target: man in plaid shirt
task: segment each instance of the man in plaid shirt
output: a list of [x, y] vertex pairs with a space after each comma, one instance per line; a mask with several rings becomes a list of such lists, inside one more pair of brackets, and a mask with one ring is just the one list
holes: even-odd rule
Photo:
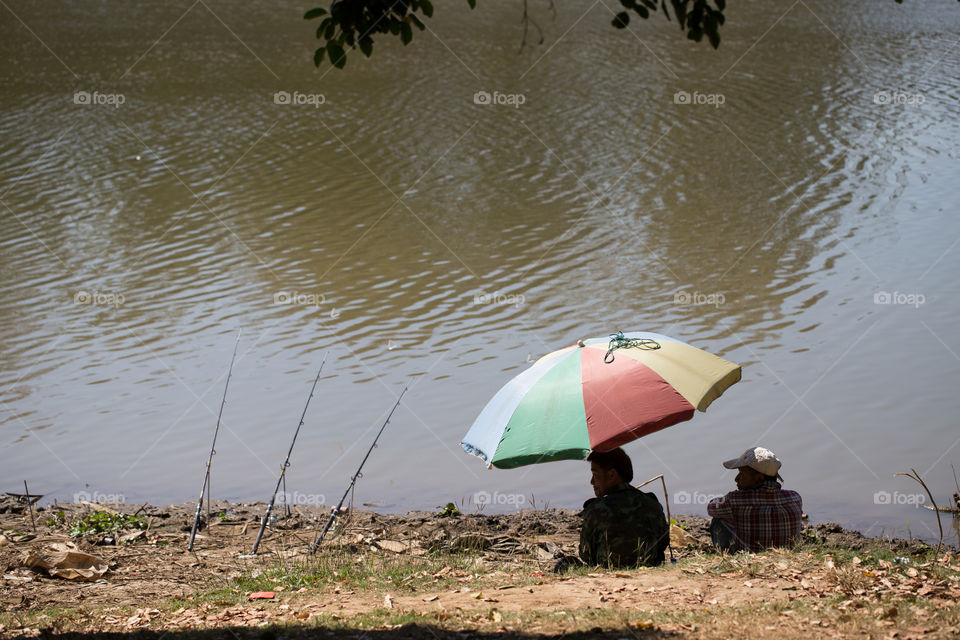
[[739, 470], [736, 478], [737, 490], [710, 501], [707, 506], [708, 513], [713, 519], [711, 523], [711, 537], [715, 545], [722, 551], [732, 552], [743, 550], [754, 552], [773, 547], [787, 547], [795, 543], [800, 533], [802, 521], [802, 498], [797, 492], [781, 489], [779, 471], [782, 462], [770, 451], [761, 446], [746, 450], [739, 458], [723, 462], [724, 467]]

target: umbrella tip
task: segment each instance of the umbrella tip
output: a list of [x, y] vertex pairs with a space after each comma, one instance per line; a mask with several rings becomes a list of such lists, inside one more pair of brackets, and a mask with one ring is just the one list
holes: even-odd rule
[[582, 348], [585, 347], [585, 343], [584, 343], [583, 339], [578, 339], [577, 344], [577, 346]]

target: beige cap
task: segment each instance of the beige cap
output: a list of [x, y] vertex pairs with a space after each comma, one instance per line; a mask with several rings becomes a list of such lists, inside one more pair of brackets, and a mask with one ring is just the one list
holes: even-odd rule
[[775, 476], [782, 480], [778, 473], [781, 466], [781, 462], [772, 451], [762, 447], [755, 447], [745, 451], [740, 457], [723, 462], [723, 466], [728, 469], [738, 469], [744, 467], [749, 467], [767, 476]]

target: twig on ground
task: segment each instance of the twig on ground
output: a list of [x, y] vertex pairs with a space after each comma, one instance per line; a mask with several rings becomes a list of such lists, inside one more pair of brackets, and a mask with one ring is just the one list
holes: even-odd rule
[[676, 562], [673, 555], [672, 542], [670, 539], [670, 526], [672, 526], [672, 520], [670, 512], [668, 495], [663, 474], [660, 474], [652, 478], [637, 486], [639, 488], [654, 481], [659, 478], [661, 480], [664, 494], [664, 500], [666, 513], [668, 537], [668, 548], [670, 552], [671, 562]]
[[936, 513], [938, 522], [939, 532], [939, 537], [937, 551], [938, 556], [942, 547], [943, 531], [940, 513], [932, 494], [927, 486], [916, 471], [911, 467], [911, 473], [900, 472], [893, 474], [896, 476], [905, 476], [913, 479], [923, 486], [929, 497]]
[[24, 480], [24, 484], [26, 497], [30, 513], [33, 532], [36, 533], [36, 526], [33, 505], [27, 484], [27, 480]]

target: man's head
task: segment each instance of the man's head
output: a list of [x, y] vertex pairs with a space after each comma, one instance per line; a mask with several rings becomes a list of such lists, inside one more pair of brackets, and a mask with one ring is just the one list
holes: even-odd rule
[[735, 480], [739, 490], [758, 488], [764, 481], [781, 479], [778, 472], [781, 466], [781, 462], [772, 451], [761, 447], [755, 447], [745, 451], [739, 458], [723, 462], [723, 466], [728, 469], [739, 469]]
[[633, 478], [633, 472], [631, 460], [620, 447], [606, 452], [592, 451], [587, 458], [591, 465], [591, 484], [597, 497], [601, 497], [611, 491], [614, 486], [623, 482], [629, 483]]

